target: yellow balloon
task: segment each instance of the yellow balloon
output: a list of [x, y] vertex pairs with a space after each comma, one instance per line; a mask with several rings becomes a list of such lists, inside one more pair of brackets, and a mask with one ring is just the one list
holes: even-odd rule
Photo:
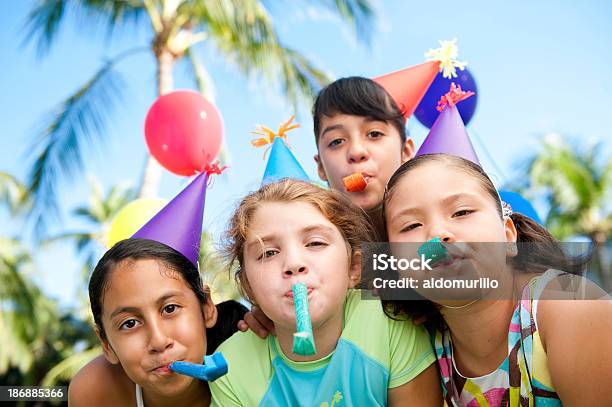
[[111, 223], [108, 235], [107, 244], [108, 248], [110, 248], [119, 241], [129, 238], [143, 226], [168, 203], [166, 200], [157, 198], [140, 198], [129, 203], [117, 212]]

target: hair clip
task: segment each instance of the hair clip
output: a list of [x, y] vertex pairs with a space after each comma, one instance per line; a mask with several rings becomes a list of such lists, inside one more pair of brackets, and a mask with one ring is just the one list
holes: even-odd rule
[[513, 211], [511, 205], [506, 202], [502, 200], [501, 202], [502, 210], [502, 214], [503, 218], [507, 218], [511, 216], [513, 213]]

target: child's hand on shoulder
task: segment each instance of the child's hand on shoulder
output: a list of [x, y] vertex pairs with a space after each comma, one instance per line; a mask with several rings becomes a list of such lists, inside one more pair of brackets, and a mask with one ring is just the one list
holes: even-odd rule
[[257, 335], [263, 339], [265, 339], [269, 334], [276, 335], [274, 324], [259, 307], [253, 306], [251, 310], [245, 314], [244, 319], [238, 322], [238, 329], [243, 332], [246, 332], [249, 328]]

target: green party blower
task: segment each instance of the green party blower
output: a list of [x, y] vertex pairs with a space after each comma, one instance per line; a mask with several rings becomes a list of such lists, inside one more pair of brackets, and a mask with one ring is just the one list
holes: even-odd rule
[[295, 283], [292, 287], [296, 317], [296, 332], [294, 333], [293, 348], [293, 353], [304, 356], [307, 356], [316, 354], [316, 348], [314, 340], [310, 316], [308, 306], [308, 295], [306, 283]]
[[427, 259], [431, 259], [431, 265], [435, 267], [439, 263], [444, 261], [448, 261], [452, 260], [452, 259], [446, 248], [442, 243], [442, 240], [438, 237], [436, 237], [424, 243], [418, 248], [417, 253]]

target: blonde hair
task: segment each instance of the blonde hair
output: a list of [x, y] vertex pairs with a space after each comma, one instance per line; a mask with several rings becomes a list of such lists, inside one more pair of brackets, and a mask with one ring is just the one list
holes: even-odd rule
[[346, 243], [349, 250], [349, 258], [352, 265], [355, 253], [360, 251], [360, 245], [365, 242], [371, 242], [374, 236], [372, 227], [364, 211], [352, 203], [347, 197], [336, 191], [326, 190], [307, 182], [289, 179], [285, 179], [280, 181], [262, 186], [260, 189], [248, 195], [241, 201], [230, 220], [223, 249], [230, 269], [237, 265], [235, 276], [241, 294], [252, 302], [254, 301], [249, 294], [248, 281], [242, 270], [244, 263], [244, 247], [250, 225], [254, 214], [259, 207], [266, 203], [273, 202], [302, 202], [310, 204], [321, 212], [331, 223], [337, 227]]

